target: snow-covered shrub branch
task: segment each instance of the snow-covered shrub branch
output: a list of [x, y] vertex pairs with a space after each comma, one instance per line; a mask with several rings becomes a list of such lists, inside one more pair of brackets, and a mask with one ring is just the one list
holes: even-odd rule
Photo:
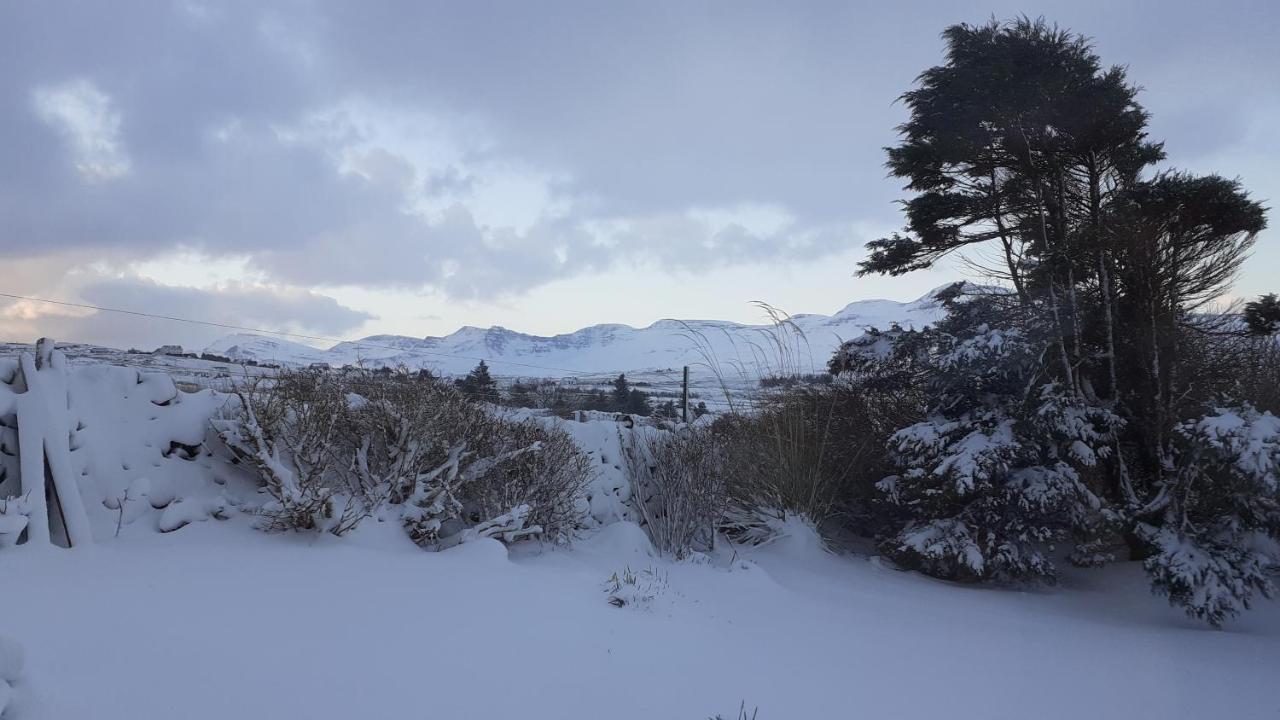
[[1141, 523], [1138, 531], [1156, 550], [1145, 562], [1154, 590], [1191, 615], [1217, 626], [1250, 606], [1255, 595], [1274, 596], [1275, 586], [1269, 575], [1280, 563], [1280, 418], [1247, 406], [1238, 408], [1217, 408], [1212, 414], [1182, 424], [1178, 429], [1181, 452], [1178, 460], [1179, 474], [1161, 497], [1165, 499], [1160, 525]]
[[1052, 381], [1037, 336], [1045, 331], [1041, 319], [1002, 311], [999, 302], [974, 302], [953, 309], [952, 316], [935, 328], [922, 331], [902, 331], [874, 343], [846, 344], [838, 360], [852, 383], [874, 390], [892, 388], [907, 380], [922, 383], [930, 398], [928, 417], [892, 433], [887, 444], [897, 470], [876, 484], [886, 502], [898, 510], [895, 525], [880, 543], [884, 552], [906, 566], [948, 579], [1052, 579], [1057, 574], [1050, 553], [1055, 544], [1102, 524], [1102, 503], [1090, 485], [1089, 474], [1109, 453], [1120, 418]]
[[523, 507], [527, 509], [527, 524], [538, 528], [540, 537], [555, 542], [567, 541], [581, 521], [583, 499], [591, 469], [588, 457], [565, 432], [534, 420], [516, 421], [503, 419], [496, 423], [487, 443], [487, 453], [493, 458], [483, 472], [468, 486], [467, 497], [474, 503], [477, 517], [491, 518], [510, 514]]
[[726, 510], [724, 463], [720, 451], [722, 447], [709, 430], [695, 428], [672, 432], [636, 432], [624, 448], [628, 473], [631, 480], [633, 502], [654, 547], [681, 560], [694, 552], [709, 550], [714, 545], [716, 526]]
[[[413, 541], [429, 548], [447, 547], [479, 538], [496, 538], [507, 543], [534, 535], [566, 540], [573, 524], [557, 529], [565, 534], [563, 538], [555, 537], [534, 521], [534, 506], [519, 499], [531, 497], [530, 489], [543, 479], [526, 472], [495, 476], [495, 470], [513, 462], [541, 455], [544, 449], [542, 441], [533, 441], [526, 445], [489, 455], [480, 456], [466, 450], [466, 445], [455, 445], [442, 465], [419, 476], [403, 514], [404, 526]], [[568, 510], [576, 506], [573, 493], [567, 497], [538, 497], [539, 509], [555, 519], [572, 512], [552, 503], [568, 501]], [[586, 475], [562, 475], [570, 481], [570, 487], [580, 487]], [[497, 486], [507, 486], [506, 491], [493, 492]], [[507, 497], [495, 504], [493, 495]], [[494, 428], [503, 428], [505, 423], [496, 423]], [[503, 482], [504, 476], [512, 482]]]
[[285, 370], [271, 380], [261, 380], [235, 391], [236, 404], [214, 423], [227, 446], [257, 470], [270, 501], [261, 506], [265, 530], [324, 529], [342, 535], [372, 513], [397, 512], [411, 538], [425, 547], [438, 548], [481, 537], [494, 537], [508, 542], [535, 535], [556, 540], [567, 539], [577, 523], [582, 490], [589, 473], [585, 457], [564, 433], [533, 423], [508, 421], [428, 375], [403, 371], [355, 371], [339, 373]]
[[338, 382], [327, 373], [316, 370], [284, 371], [272, 379], [255, 378], [233, 389], [229, 405], [212, 424], [224, 443], [243, 461], [255, 469], [270, 500], [257, 509], [263, 520], [261, 527], [266, 531], [325, 530], [339, 536], [354, 528], [368, 512], [357, 497], [336, 498], [342, 489], [335, 471], [340, 460], [336, 452], [339, 427], [347, 412], [347, 398]]

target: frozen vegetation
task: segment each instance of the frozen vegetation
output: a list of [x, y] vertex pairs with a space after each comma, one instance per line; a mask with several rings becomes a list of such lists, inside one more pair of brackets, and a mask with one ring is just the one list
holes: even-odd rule
[[[291, 450], [309, 448], [292, 436], [276, 449], [227, 436], [251, 396], [176, 389], [166, 375], [108, 366], [67, 367], [49, 343], [4, 368], [7, 415], [0, 496], [13, 496], [0, 519], [22, 518], [29, 529], [52, 517], [52, 525], [0, 551], [4, 604], [0, 624], [0, 702], [5, 720], [170, 717], [489, 717], [626, 718], [734, 716], [743, 702], [763, 717], [828, 717], [856, 711], [879, 717], [922, 718], [981, 706], [983, 717], [1095, 717], [1203, 717], [1230, 707], [1235, 717], [1264, 717], [1276, 709], [1270, 682], [1280, 661], [1280, 610], [1269, 603], [1218, 633], [1151, 599], [1139, 563], [1096, 570], [1066, 569], [1051, 591], [1014, 586], [981, 591], [902, 572], [856, 539], [833, 548], [803, 517], [779, 515], [732, 542], [682, 530], [716, 531], [697, 520], [713, 497], [675, 505], [659, 496], [687, 479], [662, 459], [694, 453], [677, 432], [649, 424], [628, 428], [607, 413], [569, 420], [471, 406], [446, 411], [494, 434], [493, 421], [563, 433], [472, 446], [481, 457], [467, 464], [446, 430], [426, 425], [460, 399], [448, 386], [429, 385], [424, 417], [386, 416], [391, 431], [419, 421], [419, 435], [378, 445], [376, 430], [350, 452], [369, 465], [356, 485], [307, 485]], [[530, 508], [559, 531], [534, 530], [522, 498], [504, 497], [480, 516], [450, 513], [433, 480], [456, 472], [445, 494], [470, 510], [483, 495], [462, 489], [562, 436], [571, 439], [583, 471], [563, 517], [545, 514], [562, 503]], [[22, 470], [30, 457], [14, 436], [29, 427], [69, 430], [67, 437], [45, 432], [42, 453], [70, 482], [58, 485], [58, 508], [38, 507]], [[1274, 459], [1272, 420], [1221, 416], [1196, 430], [1250, 452], [1239, 461], [1249, 468]], [[396, 405], [396, 385], [339, 400], [356, 413]], [[370, 508], [350, 504], [369, 473], [381, 473]], [[420, 460], [384, 454], [417, 442]], [[722, 532], [742, 530], [742, 507]], [[664, 467], [662, 476], [642, 477], [644, 465]], [[681, 509], [693, 519], [683, 527], [669, 511]], [[397, 477], [410, 478], [419, 487], [395, 489]], [[443, 459], [428, 444], [444, 437]], [[321, 488], [328, 505], [306, 494]], [[512, 466], [503, 485], [522, 477]], [[371, 465], [369, 447], [385, 453]]]
[[[1266, 224], [1266, 209], [1235, 180], [1168, 170], [1124, 67], [1105, 67], [1085, 38], [1034, 19], [948, 27], [945, 64], [926, 70], [902, 100], [908, 115], [888, 167], [908, 188], [905, 231], [872, 241], [859, 272], [899, 276], [980, 246], [994, 253], [967, 256], [996, 284], [953, 283], [908, 306], [872, 302], [830, 317], [775, 315], [769, 327], [662, 321], [644, 330], [604, 325], [549, 339], [471, 328], [444, 339], [380, 338], [321, 351], [255, 338], [230, 338], [206, 358], [60, 349], [49, 339], [0, 360], [0, 720], [295, 717], [596, 718], [1269, 718], [1279, 714], [1280, 612], [1274, 602], [1280, 555], [1280, 301], [1268, 295], [1238, 309], [1217, 306]], [[479, 356], [574, 376], [620, 373], [583, 403], [534, 402], [544, 386], [497, 383]], [[639, 384], [699, 358], [727, 402], [653, 408]], [[423, 371], [422, 357], [450, 357], [454, 379]]]

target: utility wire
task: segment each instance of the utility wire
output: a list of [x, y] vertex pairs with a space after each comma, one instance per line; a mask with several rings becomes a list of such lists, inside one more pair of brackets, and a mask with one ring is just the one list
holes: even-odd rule
[[[418, 354], [522, 367], [588, 377], [601, 375], [606, 373], [583, 371], [511, 361], [461, 355], [418, 349], [406, 349], [392, 345], [376, 343], [360, 340], [356, 341], [330, 337], [264, 329], [174, 316], [99, 306], [91, 304], [50, 299], [4, 292], [0, 292], [0, 297], [70, 307], [122, 314], [131, 316], [194, 324], [225, 329], [338, 344], [342, 343], [363, 347], [386, 349], [405, 354]], [[675, 371], [647, 371], [643, 374], [675, 374]]]

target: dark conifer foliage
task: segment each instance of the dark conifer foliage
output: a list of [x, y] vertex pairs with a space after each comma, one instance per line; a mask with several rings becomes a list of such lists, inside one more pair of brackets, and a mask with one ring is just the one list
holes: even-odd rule
[[[921, 73], [917, 87], [902, 96], [911, 118], [899, 128], [902, 142], [888, 151], [890, 172], [906, 180], [905, 231], [870, 243], [859, 273], [903, 274], [958, 252], [1010, 291], [977, 297], [961, 286], [948, 299], [951, 314], [936, 330], [917, 332], [895, 328], [845, 345], [830, 369], [879, 386], [924, 382], [935, 399], [928, 422], [899, 431], [889, 448], [903, 472], [882, 484], [887, 499], [905, 508], [899, 532], [885, 539], [885, 550], [933, 574], [972, 579], [1053, 576], [1049, 545], [1073, 536], [1077, 563], [1105, 561], [1121, 538], [1130, 558], [1144, 559], [1155, 589], [1197, 617], [1218, 624], [1272, 589], [1266, 573], [1280, 560], [1276, 506], [1280, 440], [1243, 443], [1240, 433], [1269, 438], [1280, 426], [1270, 413], [1227, 405], [1239, 385], [1213, 367], [1232, 354], [1239, 332], [1219, 326], [1208, 311], [1229, 287], [1266, 221], [1265, 209], [1235, 180], [1148, 169], [1164, 157], [1164, 147], [1146, 136], [1147, 115], [1122, 67], [1105, 68], [1084, 37], [1025, 17], [1013, 22], [948, 27], [946, 63]], [[1274, 331], [1280, 313], [1273, 295], [1250, 304], [1245, 317], [1252, 332]]]
[[496, 382], [491, 376], [487, 364], [482, 359], [476, 367], [463, 378], [457, 381], [457, 385], [462, 392], [475, 399], [487, 402], [497, 402], [499, 398]]
[[1248, 303], [1244, 306], [1244, 318], [1249, 334], [1263, 336], [1270, 336], [1280, 332], [1280, 301], [1274, 293], [1261, 296], [1256, 300]]

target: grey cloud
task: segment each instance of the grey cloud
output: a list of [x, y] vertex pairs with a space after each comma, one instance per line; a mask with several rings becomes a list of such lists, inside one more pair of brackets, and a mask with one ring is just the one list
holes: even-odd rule
[[[293, 284], [435, 287], [459, 298], [483, 298], [521, 292], [549, 281], [643, 259], [684, 271], [749, 261], [815, 258], [867, 240], [852, 227], [891, 227], [900, 221], [893, 201], [902, 191], [884, 175], [882, 151], [904, 111], [892, 102], [920, 70], [940, 59], [939, 31], [951, 22], [1038, 13], [1095, 36], [1105, 60], [1129, 63], [1174, 157], [1218, 155], [1245, 131], [1244, 112], [1277, 112], [1248, 98], [1269, 87], [1280, 53], [1272, 40], [1280, 13], [1268, 2], [1243, 2], [1210, 10], [1194, 4], [1162, 6], [1160, 12], [1120, 4], [935, 2], [894, 5], [740, 3], [315, 3], [303, 0], [270, 6], [232, 1], [196, 11], [189, 5], [8, 3], [0, 7], [0, 241], [0, 258], [66, 250], [144, 258], [180, 243], [214, 253], [250, 254], [274, 280]], [[452, 127], [484, 130], [485, 142], [459, 147], [457, 162], [416, 168], [388, 151], [366, 157], [358, 173], [341, 173], [342, 152], [368, 140], [362, 127], [337, 121], [318, 135], [288, 134], [352, 98], [402, 117], [433, 115]], [[511, 163], [548, 173], [548, 191], [567, 201], [568, 212], [518, 229], [487, 226], [474, 207], [451, 207], [429, 219], [410, 208], [415, 200], [464, 197], [483, 186], [483, 169]], [[78, 82], [93, 83], [119, 116], [118, 153], [99, 182], [86, 182], [61, 130], [32, 106], [33, 91]], [[706, 225], [690, 215], [690, 208], [730, 208], [744, 203], [776, 204], [796, 217], [783, 232]], [[620, 228], [611, 238], [596, 234], [600, 226]]]
[[[343, 336], [373, 317], [369, 314], [342, 306], [333, 298], [307, 291], [274, 289], [235, 283], [214, 289], [165, 286], [146, 279], [127, 277], [95, 279], [79, 289], [78, 294], [88, 304], [216, 323], [328, 336]], [[134, 345], [145, 348], [159, 340], [199, 349], [211, 340], [234, 330], [133, 315], [83, 310], [27, 303], [25, 313], [13, 312], [13, 304], [0, 308], [0, 330], [8, 341], [32, 340], [36, 334], [114, 346]]]

